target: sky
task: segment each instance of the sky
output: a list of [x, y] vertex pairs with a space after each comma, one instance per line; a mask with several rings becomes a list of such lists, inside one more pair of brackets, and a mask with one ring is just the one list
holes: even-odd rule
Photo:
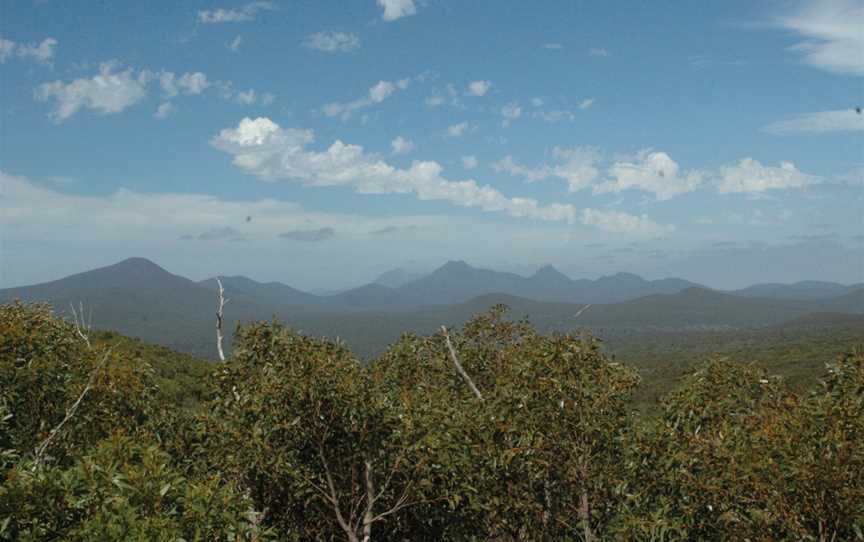
[[864, 113], [864, 4], [863, 0], [701, 2], [418, 0], [195, 2], [73, 2], [16, 0], [0, 6], [0, 288], [38, 283], [140, 255], [191, 279], [238, 274], [315, 291], [357, 286], [394, 267], [424, 272], [456, 258], [475, 266], [528, 274], [549, 263], [575, 279], [628, 271], [650, 278], [677, 276], [720, 288], [803, 280], [864, 282]]

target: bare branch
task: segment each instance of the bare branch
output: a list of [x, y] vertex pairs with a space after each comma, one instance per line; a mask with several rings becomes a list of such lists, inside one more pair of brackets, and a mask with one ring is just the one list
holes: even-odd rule
[[319, 443], [318, 449], [319, 457], [324, 468], [326, 480], [328, 485], [329, 493], [328, 499], [332, 505], [339, 525], [345, 533], [350, 542], [359, 542], [358, 538], [348, 522], [346, 522], [342, 514], [330, 469], [325, 457], [323, 449], [323, 443]]
[[577, 313], [572, 317], [575, 319], [582, 315], [582, 314], [593, 305], [589, 304], [588, 304], [583, 307], [577, 311]]
[[70, 301], [70, 306], [73, 316], [73, 324], [78, 335], [86, 344], [89, 349], [91, 345], [89, 338], [89, 335], [92, 328], [92, 309], [91, 307], [89, 322], [85, 318], [83, 302], [79, 300], [79, 309], [76, 311], [74, 304]]
[[218, 354], [220, 361], [225, 361], [225, 357], [223, 349], [223, 311], [224, 305], [228, 303], [229, 300], [224, 298], [224, 290], [220, 279], [217, 276], [216, 280], [218, 285], [218, 303], [216, 317], [216, 326], [217, 348]]
[[482, 394], [476, 386], [468, 374], [466, 373], [458, 359], [456, 352], [452, 344], [447, 330], [445, 326], [441, 326], [441, 329], [444, 335], [445, 339], [451, 358], [459, 373], [467, 383], [469, 387], [479, 400], [483, 400]]
[[95, 382], [97, 375], [108, 361], [113, 347], [111, 347], [105, 353], [102, 359], [97, 366], [91, 373], [87, 383], [79, 397], [67, 411], [66, 415], [62, 421], [53, 429], [46, 438], [34, 451], [34, 469], [38, 467], [44, 454], [51, 442], [64, 426], [75, 414], [87, 393], [89, 392]]

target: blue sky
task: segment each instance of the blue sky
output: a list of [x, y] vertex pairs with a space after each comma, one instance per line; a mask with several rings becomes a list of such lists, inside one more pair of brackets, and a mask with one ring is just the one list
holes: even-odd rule
[[763, 281], [832, 280], [849, 283], [864, 280], [864, 116], [854, 110], [864, 104], [864, 1], [803, 2], [463, 2], [406, 0], [113, 3], [48, 2], [4, 2], [0, 16], [0, 109], [0, 287], [39, 282], [140, 254], [191, 278], [235, 273], [316, 290], [361, 284], [391, 267], [428, 271], [449, 259], [528, 274], [547, 262], [576, 278], [630, 270], [651, 278], [675, 275], [724, 288]]

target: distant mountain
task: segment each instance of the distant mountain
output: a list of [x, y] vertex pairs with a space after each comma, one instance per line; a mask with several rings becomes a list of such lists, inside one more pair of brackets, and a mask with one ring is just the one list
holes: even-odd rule
[[397, 288], [408, 283], [422, 278], [425, 275], [421, 273], [415, 273], [407, 271], [401, 268], [396, 268], [383, 273], [376, 278], [372, 283], [392, 288]]
[[745, 297], [751, 297], [785, 299], [794, 299], [811, 300], [828, 299], [841, 296], [855, 291], [864, 288], [864, 284], [857, 284], [849, 286], [831, 282], [813, 281], [802, 281], [790, 284], [774, 283], [759, 284], [728, 292], [734, 295]]
[[[681, 279], [647, 281], [633, 274], [621, 273], [596, 280], [572, 280], [548, 265], [529, 277], [474, 268], [462, 262], [449, 262], [429, 275], [396, 288], [372, 284], [330, 296], [315, 296], [276, 282], [262, 283], [243, 277], [224, 277], [222, 281], [230, 301], [225, 310], [227, 337], [238, 322], [267, 319], [275, 315], [295, 328], [314, 335], [343, 338], [359, 355], [375, 355], [405, 332], [433, 333], [441, 325], [456, 325], [500, 302], [510, 306], [513, 318], [528, 317], [541, 332], [588, 327], [605, 338], [660, 332], [761, 328], [798, 320], [811, 322], [811, 327], [843, 318], [835, 314], [864, 314], [864, 287], [827, 299], [790, 299], [749, 297], [696, 287]], [[58, 313], [69, 314], [69, 304], [83, 302], [87, 312], [93, 311], [93, 325], [211, 358], [215, 356], [214, 312], [216, 307], [213, 278], [198, 283], [169, 272], [144, 258], [131, 258], [120, 263], [43, 284], [0, 290], [0, 303], [15, 300], [50, 302]], [[810, 316], [814, 313], [836, 313], [832, 316]]]
[[[262, 305], [279, 307], [290, 306], [315, 306], [321, 304], [321, 297], [298, 290], [279, 282], [273, 282], [261, 283], [242, 276], [230, 276], [228, 277], [219, 277], [225, 290], [234, 298], [242, 297], [248, 301]], [[218, 290], [216, 278], [210, 278], [197, 283], [214, 292]]]
[[[86, 314], [92, 314], [93, 327], [116, 330], [128, 335], [159, 343], [183, 351], [192, 352], [211, 357], [215, 356], [214, 328], [216, 300], [213, 292], [189, 279], [171, 273], [145, 258], [130, 258], [116, 264], [77, 274], [55, 281], [24, 287], [0, 290], [0, 302], [10, 302], [17, 299], [30, 302], [41, 301], [50, 303], [59, 315], [70, 315], [70, 304], [83, 304]], [[269, 317], [269, 310], [241, 297], [231, 301], [226, 312], [225, 330], [232, 330], [236, 322]]]

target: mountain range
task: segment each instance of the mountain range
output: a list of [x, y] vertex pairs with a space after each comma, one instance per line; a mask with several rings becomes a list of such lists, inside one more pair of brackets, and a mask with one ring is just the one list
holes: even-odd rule
[[[682, 279], [646, 280], [626, 272], [594, 280], [570, 278], [548, 265], [529, 277], [471, 267], [464, 262], [451, 261], [429, 274], [394, 287], [373, 283], [331, 295], [314, 295], [278, 282], [261, 283], [242, 276], [220, 277], [230, 303], [226, 307], [226, 328], [230, 330], [239, 322], [276, 317], [307, 333], [345, 339], [358, 353], [372, 356], [405, 331], [432, 333], [442, 324], [457, 325], [494, 304], [508, 304], [514, 317], [528, 316], [541, 331], [566, 330], [585, 326], [606, 336], [660, 331], [749, 328], [776, 325], [815, 313], [864, 314], [864, 287], [821, 282], [804, 282], [790, 285], [762, 284], [731, 292], [715, 291]], [[60, 313], [69, 313], [69, 305], [83, 303], [96, 328], [109, 328], [180, 350], [213, 357], [216, 278], [196, 282], [171, 273], [145, 258], [130, 258], [116, 264], [37, 285], [0, 290], [0, 303], [14, 300], [50, 302]]]

